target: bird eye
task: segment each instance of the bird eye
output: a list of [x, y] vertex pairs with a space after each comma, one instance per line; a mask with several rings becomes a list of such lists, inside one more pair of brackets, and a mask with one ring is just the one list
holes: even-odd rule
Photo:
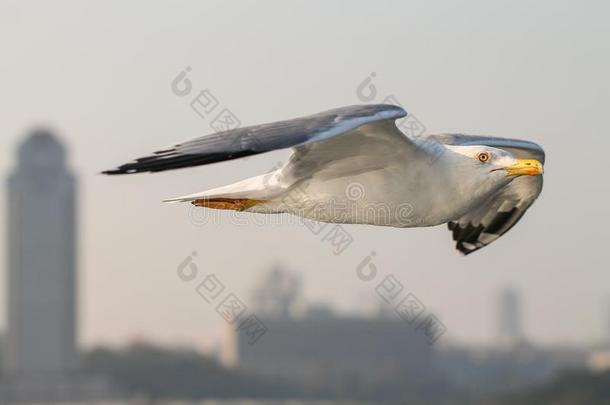
[[482, 152], [477, 155], [477, 159], [481, 162], [484, 163], [488, 162], [491, 158], [491, 156], [489, 152]]

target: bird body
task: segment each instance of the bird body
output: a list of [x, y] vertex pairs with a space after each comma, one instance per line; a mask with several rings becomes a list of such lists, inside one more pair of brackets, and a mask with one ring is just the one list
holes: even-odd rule
[[512, 227], [538, 195], [542, 186], [541, 176], [544, 153], [538, 145], [527, 141], [456, 134], [433, 135], [414, 139], [405, 136], [394, 124], [394, 120], [407, 114], [401, 107], [387, 105], [346, 107], [292, 120], [237, 129], [196, 139], [136, 160], [105, 173], [118, 174], [165, 170], [223, 161], [291, 146], [293, 152], [288, 161], [277, 170], [222, 187], [167, 200], [192, 203], [203, 208], [230, 209], [255, 213], [287, 213], [323, 222], [378, 225], [397, 227], [422, 227], [448, 223], [460, 252], [467, 254], [488, 244]]

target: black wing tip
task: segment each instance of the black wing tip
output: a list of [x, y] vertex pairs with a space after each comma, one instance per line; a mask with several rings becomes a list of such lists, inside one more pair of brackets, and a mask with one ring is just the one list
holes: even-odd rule
[[460, 243], [457, 243], [456, 245], [456, 249], [461, 255], [461, 256], [465, 257], [479, 250], [484, 246], [477, 247], [473, 249], [467, 248]]
[[447, 222], [448, 228], [451, 232], [452, 230], [453, 239], [456, 243], [455, 246], [456, 250], [464, 256], [467, 256], [481, 249], [487, 245], [478, 240], [479, 236], [484, 228], [482, 225], [475, 227], [471, 224], [469, 224], [465, 227], [460, 226], [460, 224], [456, 222]]
[[140, 162], [127, 163], [129, 164], [122, 165], [116, 168], [103, 171], [99, 174], [106, 175], [125, 175], [143, 173], [150, 173], [167, 170], [174, 169], [182, 168], [182, 166], [168, 167], [159, 167], [155, 165], [148, 165], [140, 164]]
[[98, 174], [105, 175], [114, 175], [131, 174], [138, 173], [138, 171], [136, 170], [130, 169], [132, 170], [126, 169], [124, 169], [120, 167], [119, 168], [107, 170], [101, 172]]
[[210, 164], [235, 159], [252, 155], [259, 153], [258, 151], [250, 150], [236, 151], [201, 154], [170, 154], [162, 151], [155, 155], [146, 156], [120, 166], [114, 169], [103, 171], [102, 174], [107, 175], [117, 175], [141, 173], [147, 172], [152, 173], [178, 169], [182, 169], [202, 165]]

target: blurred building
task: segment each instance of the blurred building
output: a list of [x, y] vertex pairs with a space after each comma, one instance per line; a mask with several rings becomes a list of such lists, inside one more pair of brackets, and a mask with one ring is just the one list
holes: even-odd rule
[[289, 272], [283, 270], [281, 266], [277, 265], [267, 272], [263, 277], [259, 285], [255, 290], [253, 296], [253, 303], [257, 312], [271, 318], [287, 318], [296, 315], [299, 311], [301, 287], [301, 280], [295, 275]]
[[30, 375], [45, 372], [71, 372], [77, 368], [78, 362], [76, 347], [75, 232], [75, 180], [66, 167], [64, 149], [48, 132], [36, 132], [20, 146], [17, 168], [8, 180], [8, 291], [9, 309], [5, 369], [8, 374]]
[[31, 134], [19, 147], [16, 168], [8, 180], [8, 273], [7, 291], [8, 325], [3, 354], [4, 371], [0, 393], [0, 402], [40, 401], [63, 400], [86, 397], [103, 388], [99, 381], [78, 376], [79, 358], [77, 349], [76, 264], [76, 181], [66, 166], [64, 148], [54, 136], [45, 130], [38, 130]]
[[424, 336], [398, 319], [379, 318], [343, 317], [319, 313], [298, 319], [290, 318], [273, 318], [264, 320], [269, 331], [254, 345], [250, 345], [245, 334], [237, 334], [238, 365], [240, 369], [261, 375], [311, 380], [349, 376], [362, 378], [415, 372], [419, 377], [430, 377], [432, 370], [432, 354], [431, 349]]
[[253, 344], [245, 334], [231, 328], [227, 342], [234, 347], [224, 353], [230, 353], [228, 360], [244, 371], [261, 376], [278, 378], [312, 384], [319, 388], [322, 384], [348, 380], [353, 381], [375, 381], [410, 376], [412, 382], [430, 379], [433, 374], [433, 352], [424, 334], [400, 319], [395, 313], [393, 317], [380, 316], [376, 317], [344, 316], [336, 315], [330, 307], [318, 304], [301, 311], [294, 310], [301, 306], [298, 298], [300, 282], [295, 276], [276, 267], [264, 277], [262, 285], [255, 293], [255, 297], [264, 295], [264, 305], [253, 309], [262, 320], [269, 331]]
[[500, 345], [504, 347], [514, 347], [520, 344], [524, 343], [524, 338], [522, 326], [522, 311], [520, 297], [517, 291], [513, 289], [505, 289], [499, 295], [498, 337]]
[[604, 319], [605, 341], [605, 347], [610, 350], [610, 300], [609, 300], [605, 308], [604, 315]]
[[608, 302], [603, 311], [603, 320], [604, 334], [601, 343], [594, 348], [589, 355], [588, 364], [589, 369], [595, 372], [607, 372], [610, 368], [610, 302]]
[[463, 391], [483, 396], [508, 393], [545, 383], [560, 371], [568, 369], [585, 369], [587, 360], [587, 351], [581, 348], [566, 346], [539, 346], [530, 342], [523, 330], [523, 310], [520, 295], [516, 290], [508, 288], [501, 291], [497, 298], [498, 306], [497, 316], [498, 338], [492, 346], [478, 346], [468, 347], [455, 345], [444, 347], [437, 355], [439, 367], [451, 385]]

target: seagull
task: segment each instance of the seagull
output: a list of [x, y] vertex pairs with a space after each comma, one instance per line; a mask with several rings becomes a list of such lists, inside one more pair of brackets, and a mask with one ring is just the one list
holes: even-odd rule
[[269, 214], [286, 213], [297, 215], [305, 219], [329, 223], [378, 225], [404, 228], [437, 226], [446, 223], [453, 236], [457, 250], [466, 255], [485, 247], [512, 228], [537, 198], [542, 189], [542, 178], [545, 153], [537, 143], [523, 140], [449, 133], [410, 137], [401, 132], [395, 121], [408, 115], [400, 106], [384, 104], [341, 107], [301, 118], [228, 130], [190, 140], [103, 172], [109, 175], [164, 171], [230, 160], [286, 148], [293, 149], [289, 159], [276, 170], [222, 187], [166, 200], [173, 202], [189, 202], [198, 207]]

